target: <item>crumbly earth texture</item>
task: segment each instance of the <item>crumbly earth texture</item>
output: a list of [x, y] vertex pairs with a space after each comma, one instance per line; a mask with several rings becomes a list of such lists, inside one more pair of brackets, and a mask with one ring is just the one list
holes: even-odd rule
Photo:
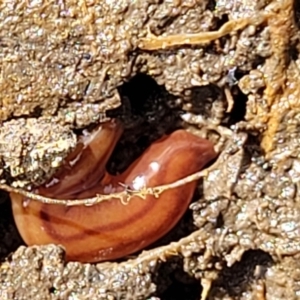
[[[108, 262], [95, 265], [65, 262], [63, 249], [58, 246], [29, 247], [21, 246], [13, 254], [9, 255], [21, 242], [8, 215], [2, 216], [0, 251], [4, 260], [0, 267], [0, 299], [260, 299], [297, 299], [300, 294], [300, 165], [298, 145], [300, 141], [300, 20], [300, 4], [295, 0], [195, 0], [181, 1], [131, 0], [98, 1], [92, 0], [72, 1], [3, 0], [0, 4], [0, 100], [1, 138], [0, 151], [2, 180], [19, 187], [39, 184], [54, 172], [76, 144], [76, 132], [109, 116], [109, 111], [126, 116], [126, 102], [136, 115], [127, 125], [127, 132], [136, 132], [145, 125], [151, 136], [160, 135], [164, 127], [170, 129], [176, 123], [197, 134], [213, 140], [220, 153], [218, 160], [211, 166], [209, 174], [199, 184], [199, 188], [185, 220], [165, 239], [141, 253], [119, 262]], [[127, 87], [142, 76], [152, 79], [164, 91], [141, 104], [135, 95], [148, 88], [140, 83]], [[125, 137], [120, 145], [125, 146], [141, 140], [125, 131]], [[175, 289], [177, 284], [185, 291], [183, 295]], [[3, 207], [9, 202], [3, 194]], [[47, 134], [38, 134], [41, 127]]]

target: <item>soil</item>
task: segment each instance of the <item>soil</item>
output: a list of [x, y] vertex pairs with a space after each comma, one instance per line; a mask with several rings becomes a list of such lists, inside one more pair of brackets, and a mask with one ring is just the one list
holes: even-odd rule
[[56, 245], [26, 247], [19, 236], [13, 221], [8, 194], [1, 192], [0, 251], [2, 261], [0, 268], [0, 299], [173, 299], [297, 299], [300, 294], [300, 203], [300, 154], [298, 149], [300, 118], [300, 6], [296, 0], [206, 0], [170, 1], [148, 0], [80, 1], [9, 0], [0, 2], [0, 96], [0, 163], [2, 183], [25, 189], [31, 188], [49, 179], [76, 145], [77, 137], [83, 130], [111, 117], [121, 118], [124, 123], [125, 131], [113, 154], [108, 167], [113, 172], [124, 170], [149, 144], [159, 137], [180, 127], [213, 141], [220, 156], [209, 168], [209, 175], [201, 180], [189, 210], [179, 224], [164, 238], [144, 251], [118, 261], [90, 265], [64, 261], [64, 249]]

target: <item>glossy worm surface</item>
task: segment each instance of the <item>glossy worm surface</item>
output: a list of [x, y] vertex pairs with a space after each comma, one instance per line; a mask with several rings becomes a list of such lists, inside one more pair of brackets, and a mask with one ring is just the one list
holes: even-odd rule
[[[18, 194], [11, 194], [14, 217], [21, 236], [28, 245], [53, 243], [63, 245], [66, 250], [67, 259], [85, 262], [94, 262], [119, 258], [140, 250], [157, 240], [165, 234], [175, 225], [185, 212], [191, 200], [197, 183], [193, 182], [164, 192], [157, 199], [149, 194], [144, 200], [138, 197], [133, 197], [127, 205], [122, 204], [120, 200], [112, 197], [110, 201], [106, 201], [93, 206], [78, 206], [70, 207], [45, 204], [27, 199]], [[125, 188], [120, 185], [120, 182], [133, 189], [139, 189], [144, 186], [152, 187], [173, 182], [199, 170], [216, 156], [211, 142], [195, 136], [183, 130], [178, 130], [154, 143], [123, 173], [117, 176], [107, 174], [105, 166], [122, 132], [121, 125], [112, 121], [104, 124], [88, 137], [82, 137], [75, 152], [70, 155], [63, 168], [49, 183], [39, 189], [35, 192], [49, 197], [79, 199], [88, 198], [97, 194], [112, 194]]]

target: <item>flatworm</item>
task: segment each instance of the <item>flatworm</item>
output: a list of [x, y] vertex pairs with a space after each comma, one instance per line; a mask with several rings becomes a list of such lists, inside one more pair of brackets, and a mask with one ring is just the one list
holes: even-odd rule
[[193, 195], [197, 182], [191, 182], [179, 187], [165, 191], [157, 198], [148, 194], [144, 200], [134, 195], [127, 206], [112, 195], [128, 187], [133, 190], [138, 190], [144, 187], [153, 187], [171, 183], [199, 171], [210, 161], [216, 157], [213, 145], [210, 141], [198, 137], [183, 130], [177, 130], [151, 144], [138, 159], [130, 165], [128, 169], [120, 175], [112, 176], [106, 172], [106, 164], [122, 132], [121, 124], [113, 120], [103, 124], [89, 136], [82, 136], [75, 151], [68, 158], [65, 164], [52, 180], [43, 186], [38, 188], [35, 192], [46, 197], [80, 199], [88, 198], [97, 194], [112, 194], [111, 200], [100, 203], [93, 206], [64, 206], [40, 203], [29, 199], [19, 194], [11, 193], [13, 212], [16, 224], [21, 235], [27, 245], [60, 244], [66, 249], [67, 260], [86, 262], [95, 262], [120, 258], [140, 250], [154, 242], [168, 232], [180, 219], [188, 207]]

